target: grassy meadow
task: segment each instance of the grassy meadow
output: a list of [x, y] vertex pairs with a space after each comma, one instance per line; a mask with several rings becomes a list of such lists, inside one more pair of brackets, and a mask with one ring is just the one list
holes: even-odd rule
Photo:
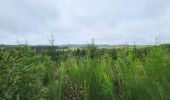
[[93, 44], [92, 44], [85, 48], [70, 49], [64, 50], [58, 49], [54, 46], [49, 46], [48, 50], [39, 50], [33, 49], [28, 46], [22, 46], [14, 48], [1, 48], [0, 51], [0, 100], [170, 100], [170, 51], [168, 47], [163, 45], [157, 46], [152, 46], [139, 48], [135, 46], [131, 47], [115, 48], [108, 49], [108, 48], [99, 48]]

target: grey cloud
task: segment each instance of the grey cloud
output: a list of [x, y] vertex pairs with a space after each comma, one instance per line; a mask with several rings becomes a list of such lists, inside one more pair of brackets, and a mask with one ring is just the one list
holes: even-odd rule
[[7, 44], [15, 44], [16, 35], [18, 32], [20, 36], [20, 40], [23, 44], [26, 38], [29, 39], [29, 44], [47, 44], [51, 34], [53, 33], [56, 40], [56, 44], [81, 43], [85, 43], [91, 40], [92, 37], [94, 37], [97, 43], [119, 44], [127, 42], [132, 44], [134, 41], [138, 44], [145, 44], [153, 41], [157, 36], [167, 42], [170, 42], [170, 30], [168, 26], [170, 26], [170, 12], [169, 14], [170, 6], [170, 0], [47, 0], [0, 0], [0, 40]]

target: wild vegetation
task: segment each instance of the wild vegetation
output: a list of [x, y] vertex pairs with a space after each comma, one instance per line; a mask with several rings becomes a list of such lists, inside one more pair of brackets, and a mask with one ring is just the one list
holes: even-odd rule
[[170, 58], [170, 54], [168, 46], [157, 46], [142, 48], [138, 48], [134, 46], [133, 49], [128, 48], [128, 46], [123, 48], [103, 49], [99, 49], [93, 43], [86, 48], [78, 48], [74, 50], [69, 49], [65, 50], [57, 49], [54, 45], [50, 46], [48, 50], [37, 50], [33, 49], [28, 46], [23, 46], [15, 48], [0, 49], [0, 100], [170, 100]]

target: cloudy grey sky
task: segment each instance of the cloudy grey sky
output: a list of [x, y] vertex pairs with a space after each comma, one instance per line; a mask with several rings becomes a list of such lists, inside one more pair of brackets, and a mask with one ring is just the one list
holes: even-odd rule
[[55, 39], [55, 44], [77, 44], [86, 43], [92, 39], [90, 38], [95, 38], [95, 42], [98, 44], [122, 44], [126, 43], [147, 44], [154, 43], [157, 36], [160, 40], [162, 42], [170, 43], [170, 0], [0, 0], [0, 43], [7, 44], [16, 44], [17, 38], [17, 34], [18, 32], [19, 42], [24, 44], [27, 38], [29, 44], [48, 44], [51, 35], [53, 32]]

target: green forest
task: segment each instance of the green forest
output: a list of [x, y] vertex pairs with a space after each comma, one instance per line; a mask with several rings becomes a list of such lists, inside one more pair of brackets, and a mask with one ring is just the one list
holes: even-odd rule
[[0, 48], [0, 100], [170, 100], [170, 50], [169, 45], [157, 45], [139, 48], [136, 46], [130, 47], [126, 46], [121, 48], [98, 48], [94, 43], [88, 45], [88, 47], [72, 49], [58, 49], [57, 46], [52, 45], [45, 49], [44, 50], [31, 48], [31, 47], [26, 45], [13, 48]]

